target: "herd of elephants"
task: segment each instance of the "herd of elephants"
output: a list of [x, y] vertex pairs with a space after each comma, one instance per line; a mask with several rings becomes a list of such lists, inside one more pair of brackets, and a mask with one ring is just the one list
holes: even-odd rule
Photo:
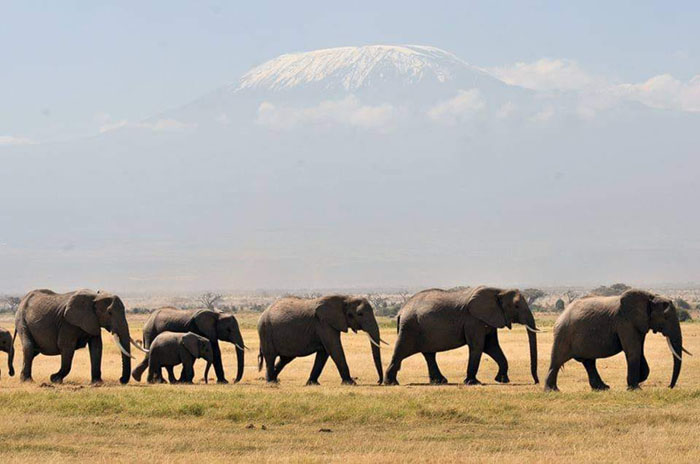
[[[497, 382], [508, 383], [508, 362], [499, 344], [498, 329], [517, 323], [525, 326], [529, 340], [531, 373], [535, 383], [539, 382], [537, 370], [537, 328], [533, 314], [520, 290], [480, 287], [449, 291], [432, 288], [416, 293], [404, 304], [397, 316], [398, 336], [388, 368], [383, 370], [380, 347], [382, 340], [372, 306], [364, 297], [333, 295], [312, 299], [285, 297], [274, 302], [261, 315], [258, 324], [260, 346], [258, 368], [265, 366], [267, 382], [277, 382], [282, 369], [295, 358], [316, 354], [307, 385], [316, 385], [329, 356], [337, 367], [343, 384], [354, 384], [341, 343], [341, 332], [362, 330], [368, 335], [379, 384], [396, 385], [402, 359], [421, 352], [427, 364], [430, 384], [448, 383], [436, 363], [436, 353], [468, 345], [469, 355], [465, 384], [479, 384], [477, 377], [481, 357], [484, 352], [498, 364]], [[23, 353], [22, 381], [32, 381], [32, 362], [37, 355], [60, 356], [60, 369], [49, 377], [52, 382], [59, 383], [70, 373], [75, 349], [89, 347], [92, 383], [101, 383], [102, 328], [111, 333], [121, 353], [122, 367], [121, 384], [140, 380], [148, 368], [148, 382], [165, 382], [161, 371], [165, 367], [170, 383], [192, 383], [194, 376], [193, 364], [198, 357], [207, 360], [204, 379], [213, 363], [218, 383], [227, 383], [219, 342], [224, 341], [235, 345], [237, 357], [236, 383], [243, 377], [245, 345], [235, 316], [212, 310], [185, 311], [174, 308], [162, 308], [152, 313], [144, 326], [142, 342], [138, 343], [130, 336], [124, 303], [117, 295], [83, 290], [61, 294], [45, 289], [31, 291], [23, 298], [17, 310], [14, 335], [0, 328], [0, 349], [7, 352], [9, 373], [13, 375], [14, 340], [19, 335]], [[556, 321], [550, 364], [544, 390], [557, 390], [557, 374], [563, 364], [572, 359], [584, 364], [592, 390], [608, 389], [596, 367], [596, 360], [624, 351], [627, 363], [627, 386], [634, 390], [649, 377], [649, 366], [644, 355], [644, 341], [649, 330], [663, 334], [674, 358], [670, 387], [674, 387], [679, 377], [683, 352], [690, 354], [683, 346], [681, 329], [675, 307], [670, 299], [643, 290], [631, 289], [618, 296], [580, 298], [569, 304]], [[145, 353], [144, 360], [131, 371], [131, 345]], [[173, 367], [182, 364], [180, 378], [176, 377]]]

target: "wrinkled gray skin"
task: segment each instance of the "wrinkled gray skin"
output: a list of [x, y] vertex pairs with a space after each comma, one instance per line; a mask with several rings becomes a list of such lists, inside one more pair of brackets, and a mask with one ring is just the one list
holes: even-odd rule
[[52, 356], [61, 355], [61, 366], [58, 372], [52, 374], [50, 378], [53, 383], [60, 383], [70, 373], [75, 350], [89, 346], [92, 383], [102, 383], [101, 372], [102, 341], [100, 328], [117, 335], [120, 343], [126, 353], [122, 352], [122, 375], [119, 381], [123, 384], [128, 384], [131, 364], [129, 327], [126, 319], [124, 305], [119, 297], [108, 293], [83, 290], [62, 294], [57, 294], [50, 290], [41, 289], [30, 292], [22, 300], [16, 314], [15, 327], [22, 344], [23, 356], [23, 367], [20, 377], [22, 381], [32, 381], [32, 365], [34, 357], [39, 354]]
[[[469, 349], [469, 359], [466, 377], [464, 383], [469, 385], [478, 384], [477, 375], [482, 353], [486, 353], [496, 361], [499, 367], [495, 381], [509, 383], [507, 360], [499, 344], [497, 329], [504, 327], [511, 328], [511, 323], [521, 323], [536, 331], [534, 318], [525, 299], [518, 290], [511, 289], [507, 290], [482, 286], [473, 289], [450, 291], [431, 289], [417, 293], [407, 301], [397, 316], [398, 336], [391, 362], [386, 371], [385, 384], [398, 385], [397, 376], [402, 360], [416, 353], [422, 353], [427, 363], [430, 382], [434, 384], [445, 384], [447, 380], [440, 371], [436, 362], [436, 353], [468, 345]], [[537, 350], [536, 333], [527, 331], [529, 337], [531, 373], [535, 383], [539, 382], [537, 371]]]
[[[667, 337], [676, 353], [681, 357], [683, 349], [680, 325], [675, 308], [669, 299], [639, 289], [631, 289], [619, 296], [582, 298], [571, 303], [558, 318], [554, 327], [554, 339], [551, 356], [551, 362], [544, 390], [558, 390], [557, 383], [558, 372], [562, 365], [572, 358], [583, 364], [587, 372], [591, 388], [595, 390], [605, 390], [609, 388], [602, 380], [596, 368], [596, 359], [610, 357], [624, 350], [628, 367], [627, 381], [628, 389], [635, 389], [649, 377], [649, 367], [644, 355], [644, 343], [647, 332], [651, 330], [655, 333], [660, 332]], [[674, 357], [674, 363], [670, 389], [675, 386], [680, 372], [681, 360]]]
[[[350, 375], [341, 341], [340, 332], [347, 332], [349, 327], [354, 332], [360, 330], [365, 331], [378, 346], [380, 342], [380, 333], [371, 304], [364, 298], [339, 295], [333, 295], [315, 299], [304, 299], [293, 297], [282, 298], [274, 303], [262, 313], [258, 323], [258, 331], [260, 342], [260, 351], [258, 359], [259, 371], [266, 363], [266, 381], [277, 383], [279, 373], [293, 358], [317, 354], [307, 385], [319, 385], [318, 379], [330, 355], [339, 371], [343, 384], [356, 384]], [[381, 384], [383, 376], [380, 351], [378, 347], [370, 343], [375, 366]], [[275, 365], [275, 360], [279, 356], [279, 361]]]
[[[205, 359], [209, 363], [213, 363], [213, 352], [211, 344], [207, 339], [192, 332], [182, 333], [164, 331], [159, 334], [150, 345], [150, 350], [147, 356], [148, 368], [148, 374], [147, 378], [149, 383], [165, 383], [162, 374], [162, 368], [168, 368], [169, 378], [170, 383], [192, 383], [194, 376], [193, 364], [197, 358]], [[172, 373], [172, 368], [180, 364], [183, 366], [180, 379], [176, 379]]]
[[[244, 369], [244, 342], [236, 318], [231, 314], [225, 314], [210, 310], [203, 310], [187, 311], [169, 307], [156, 310], [149, 318], [143, 328], [143, 343], [146, 350], [159, 334], [165, 331], [186, 333], [191, 332], [204, 337], [211, 343], [213, 354], [213, 361], [218, 383], [228, 383], [225, 377], [223, 366], [219, 340], [229, 342], [236, 345], [237, 363], [237, 373], [235, 382], [240, 382]], [[148, 366], [147, 357], [133, 370], [132, 375], [135, 380], [140, 381], [142, 375]], [[210, 364], [205, 368], [205, 380], [207, 377]], [[168, 368], [169, 375], [173, 376], [172, 368]]]
[[14, 340], [10, 332], [4, 329], [0, 328], [0, 351], [8, 352], [8, 370], [10, 376], [14, 376], [14, 368], [13, 364], [14, 354], [14, 348], [13, 344]]

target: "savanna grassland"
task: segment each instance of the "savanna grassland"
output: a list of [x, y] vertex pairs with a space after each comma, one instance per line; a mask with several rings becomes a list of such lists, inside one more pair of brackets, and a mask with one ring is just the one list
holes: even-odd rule
[[[452, 385], [427, 386], [427, 370], [420, 354], [405, 361], [399, 375], [400, 387], [377, 387], [367, 339], [362, 333], [342, 335], [352, 375], [357, 377], [358, 387], [341, 386], [335, 366], [329, 361], [320, 380], [321, 387], [303, 387], [314, 358], [296, 359], [281, 373], [279, 386], [267, 386], [257, 368], [257, 314], [239, 315], [248, 347], [245, 376], [241, 384], [180, 386], [137, 384], [118, 386], [120, 356], [104, 332], [103, 387], [89, 387], [88, 350], [79, 351], [67, 381], [62, 386], [47, 385], [49, 374], [58, 369], [58, 357], [37, 357], [34, 366], [34, 384], [24, 385], [7, 376], [4, 354], [0, 356], [0, 462], [53, 462], [57, 461], [138, 462], [426, 462], [698, 462], [700, 448], [700, 356], [686, 357], [677, 389], [667, 390], [673, 360], [661, 335], [648, 334], [646, 350], [652, 374], [640, 392], [625, 391], [625, 363], [622, 354], [599, 362], [600, 373], [613, 389], [607, 392], [590, 392], [582, 365], [570, 361], [559, 377], [560, 394], [546, 394], [529, 377], [527, 337], [521, 325], [501, 332], [500, 341], [510, 362], [511, 385], [500, 385], [493, 382], [497, 365], [484, 356], [479, 376], [484, 386], [466, 387], [461, 384], [466, 366], [466, 347], [437, 355], [442, 370]], [[540, 316], [537, 323], [548, 331], [539, 335], [540, 377], [544, 381], [552, 338], [552, 316]], [[700, 353], [700, 324], [683, 323], [684, 345], [692, 352]], [[230, 345], [224, 345], [224, 357], [229, 379], [234, 376], [235, 354]], [[387, 319], [382, 320], [382, 337], [392, 344], [396, 338], [395, 324]], [[133, 336], [138, 339], [146, 316], [129, 316]], [[16, 370], [21, 368], [21, 348], [17, 340]], [[388, 365], [392, 348], [383, 351], [383, 364]], [[11, 328], [11, 318], [3, 318], [0, 326]], [[201, 376], [203, 361], [197, 361], [197, 376]]]

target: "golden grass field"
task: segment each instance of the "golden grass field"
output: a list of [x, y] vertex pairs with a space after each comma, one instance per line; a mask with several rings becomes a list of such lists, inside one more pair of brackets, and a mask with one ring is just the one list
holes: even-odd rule
[[[625, 362], [622, 354], [598, 363], [602, 377], [613, 388], [607, 392], [590, 392], [583, 367], [571, 360], [559, 377], [560, 394], [544, 394], [541, 385], [533, 385], [529, 374], [527, 340], [523, 327], [501, 331], [500, 341], [509, 360], [511, 385], [494, 384], [495, 363], [484, 356], [479, 376], [485, 386], [469, 387], [462, 386], [467, 358], [466, 347], [437, 355], [441, 369], [452, 385], [427, 386], [427, 370], [420, 354], [404, 361], [397, 387], [377, 386], [366, 336], [352, 333], [342, 336], [352, 375], [358, 378], [359, 387], [343, 387], [330, 359], [317, 387], [304, 387], [314, 357], [294, 360], [281, 374], [279, 386], [267, 386], [257, 368], [256, 314], [239, 315], [247, 346], [246, 372], [241, 384], [179, 386], [138, 384], [118, 385], [120, 357], [105, 332], [103, 364], [104, 387], [89, 387], [88, 351], [79, 351], [71, 373], [62, 386], [45, 386], [50, 374], [58, 369], [58, 357], [37, 357], [34, 366], [34, 384], [20, 385], [21, 349], [17, 340], [16, 377], [8, 378], [4, 353], [0, 357], [0, 462], [56, 462], [60, 461], [125, 462], [424, 462], [697, 462], [700, 458], [700, 356], [686, 359], [676, 390], [667, 389], [673, 361], [662, 336], [649, 333], [646, 350], [652, 372], [642, 391], [625, 391]], [[552, 339], [552, 316], [538, 317], [538, 324], [549, 331], [539, 336], [540, 378], [544, 382]], [[684, 344], [691, 352], [700, 353], [700, 324], [683, 324]], [[230, 345], [224, 345], [224, 359], [228, 378], [234, 377], [235, 355]], [[382, 337], [391, 343], [396, 339], [395, 323], [382, 319]], [[144, 317], [129, 316], [132, 335], [139, 340]], [[11, 318], [0, 319], [0, 327], [12, 328]], [[383, 350], [383, 362], [386, 368], [392, 349]], [[200, 377], [203, 361], [195, 366]]]

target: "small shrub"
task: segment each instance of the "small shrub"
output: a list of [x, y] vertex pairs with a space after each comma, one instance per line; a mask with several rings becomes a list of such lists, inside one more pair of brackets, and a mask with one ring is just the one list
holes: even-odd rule
[[560, 312], [564, 310], [565, 308], [565, 304], [564, 302], [561, 298], [557, 300], [555, 304], [555, 310], [558, 312]]
[[679, 321], [683, 322], [692, 320], [692, 316], [691, 315], [687, 309], [679, 309], [678, 313]]

